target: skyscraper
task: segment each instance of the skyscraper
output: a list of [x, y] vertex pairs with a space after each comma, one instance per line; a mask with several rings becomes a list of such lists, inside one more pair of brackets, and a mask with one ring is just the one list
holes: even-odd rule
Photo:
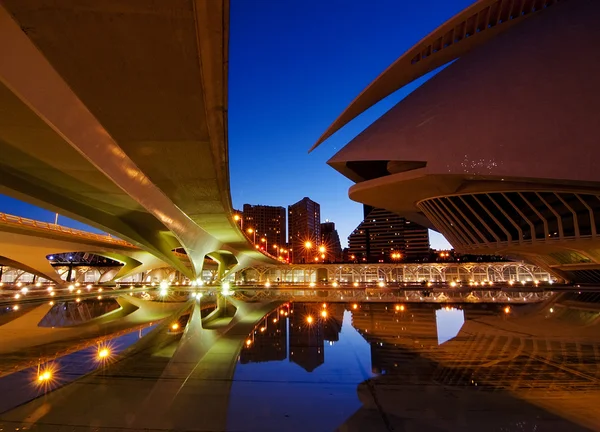
[[288, 227], [289, 245], [292, 249], [293, 262], [297, 263], [304, 262], [312, 256], [305, 248], [306, 242], [310, 242], [312, 249], [319, 245], [321, 241], [320, 222], [320, 205], [306, 197], [296, 203], [288, 206]]
[[243, 208], [244, 230], [252, 229], [255, 230], [257, 236], [267, 236], [269, 248], [285, 244], [286, 236], [286, 214], [284, 207], [276, 206], [254, 205], [244, 204]]
[[327, 222], [321, 223], [321, 243], [326, 246], [327, 250], [326, 254], [327, 256], [327, 260], [335, 262], [342, 260], [342, 251], [341, 244], [338, 232], [335, 228], [335, 222], [325, 221]]
[[[355, 259], [361, 262], [392, 262], [396, 260], [409, 261], [416, 261], [427, 257], [429, 253], [429, 240], [428, 229], [387, 210], [367, 207], [365, 206], [365, 218], [352, 233], [349, 237], [349, 254], [355, 256]], [[400, 253], [400, 258], [395, 257], [394, 253]]]

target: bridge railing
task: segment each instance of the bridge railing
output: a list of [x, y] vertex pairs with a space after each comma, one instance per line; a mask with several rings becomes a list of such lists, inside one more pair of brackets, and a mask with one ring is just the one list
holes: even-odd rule
[[124, 240], [113, 237], [108, 234], [105, 235], [88, 232], [50, 223], [12, 215], [0, 212], [0, 223], [19, 226], [60, 233], [86, 239], [110, 243], [135, 248], [134, 245]]

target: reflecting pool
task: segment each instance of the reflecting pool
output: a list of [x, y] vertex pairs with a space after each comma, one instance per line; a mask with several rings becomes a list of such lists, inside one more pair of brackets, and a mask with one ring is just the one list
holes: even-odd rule
[[[120, 430], [283, 431], [496, 430], [501, 431], [600, 430], [600, 415], [595, 408], [600, 402], [600, 294], [587, 292], [565, 292], [527, 302], [525, 294], [503, 302], [481, 300], [457, 302], [408, 301], [323, 301], [323, 295], [302, 294], [302, 301], [290, 301], [275, 297], [259, 299], [249, 293], [195, 296], [174, 293], [167, 298], [129, 295], [23, 304], [19, 309], [4, 308], [0, 317], [0, 430]], [[399, 295], [394, 299], [405, 300], [410, 297]]]

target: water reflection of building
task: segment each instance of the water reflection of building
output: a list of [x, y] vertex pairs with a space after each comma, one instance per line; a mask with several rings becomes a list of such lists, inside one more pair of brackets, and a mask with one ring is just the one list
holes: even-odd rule
[[289, 327], [289, 341], [290, 361], [296, 363], [307, 371], [311, 372], [324, 363], [324, 343], [325, 337], [324, 324], [327, 319], [321, 316], [322, 308], [320, 304], [311, 304], [301, 303], [292, 305], [294, 312], [290, 314]]
[[344, 310], [344, 304], [329, 304], [326, 309], [327, 319], [323, 321], [323, 331], [325, 340], [331, 342], [335, 342], [339, 341], [339, 335], [342, 327]]
[[[434, 352], [439, 356], [438, 343], [438, 331], [436, 317], [436, 311], [441, 305], [425, 304], [413, 304], [400, 306], [392, 304], [373, 303], [360, 305], [358, 309], [352, 309], [352, 324], [371, 346], [371, 359], [373, 372], [385, 374], [392, 373], [408, 363], [414, 363], [423, 354], [427, 355]], [[500, 306], [487, 309], [477, 309], [466, 306], [465, 316], [467, 319], [482, 316], [496, 314]]]
[[[279, 309], [266, 316], [263, 320], [257, 327], [244, 346], [240, 354], [240, 364], [273, 361], [281, 361], [287, 359], [287, 349], [286, 345], [287, 333], [287, 323], [285, 317], [281, 313]], [[280, 309], [287, 311], [286, 307]]]

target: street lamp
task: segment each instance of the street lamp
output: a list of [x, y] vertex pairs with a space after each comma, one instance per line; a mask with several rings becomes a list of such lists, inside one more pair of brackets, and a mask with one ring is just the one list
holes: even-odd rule
[[243, 219], [239, 214], [235, 214], [233, 217], [234, 221], [236, 222], [240, 222], [240, 229], [243, 230]]
[[306, 241], [304, 244], [305, 249], [306, 253], [306, 261], [308, 264], [309, 258], [308, 260], [310, 250], [312, 247], [312, 243], [310, 241]]
[[269, 253], [268, 252], [268, 240], [265, 234], [265, 237], [261, 238], [261, 242], [265, 243], [265, 252]]
[[248, 228], [247, 232], [250, 234], [253, 234], [253, 243], [256, 243], [256, 231], [252, 228]]

